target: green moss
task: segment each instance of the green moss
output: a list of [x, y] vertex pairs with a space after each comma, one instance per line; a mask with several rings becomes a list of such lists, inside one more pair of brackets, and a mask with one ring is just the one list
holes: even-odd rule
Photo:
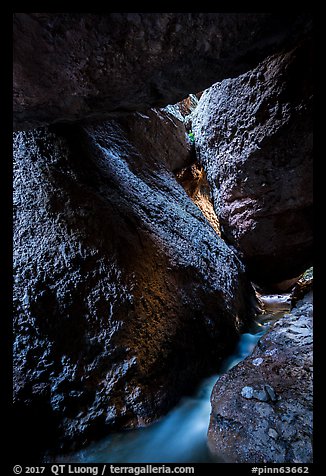
[[188, 136], [191, 142], [193, 143], [195, 142], [195, 138], [194, 134], [191, 130], [188, 132]]

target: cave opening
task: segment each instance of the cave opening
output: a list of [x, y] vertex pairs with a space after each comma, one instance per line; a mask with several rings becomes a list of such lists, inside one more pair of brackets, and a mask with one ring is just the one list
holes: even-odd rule
[[[309, 14], [231, 13], [14, 13], [14, 260], [13, 323], [14, 443], [22, 461], [98, 463], [113, 462], [312, 463], [312, 405], [312, 63], [311, 18]], [[33, 425], [38, 436], [29, 437]]]

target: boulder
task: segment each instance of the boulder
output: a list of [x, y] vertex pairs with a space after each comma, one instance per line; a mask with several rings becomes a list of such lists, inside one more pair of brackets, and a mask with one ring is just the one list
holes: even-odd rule
[[[12, 422], [16, 448], [22, 460], [45, 448], [75, 449], [115, 429], [138, 427], [148, 424], [169, 410], [183, 394], [194, 389], [200, 378], [215, 370], [222, 356], [232, 349], [239, 332], [251, 314], [252, 288], [237, 257], [219, 237], [174, 177], [166, 143], [175, 137], [176, 144], [169, 143], [169, 149], [177, 152], [182, 135], [170, 136], [170, 119], [161, 112], [151, 111], [120, 119], [86, 125], [59, 125], [16, 133], [14, 139], [14, 332], [14, 414]], [[183, 149], [187, 151], [188, 146], [184, 135]]]
[[73, 121], [85, 118], [104, 117], [175, 103], [192, 93], [202, 90], [217, 81], [248, 70], [266, 55], [273, 52], [286, 42], [294, 40], [311, 22], [310, 16], [305, 14], [237, 13], [14, 13], [13, 35], [14, 81], [14, 126], [16, 130], [25, 129], [60, 121]]
[[305, 40], [289, 51], [268, 58], [251, 71], [233, 79], [228, 79], [214, 85], [202, 95], [197, 108], [192, 115], [192, 123], [198, 160], [202, 163], [212, 192], [214, 207], [221, 226], [222, 236], [238, 250], [240, 257], [245, 263], [252, 279], [259, 284], [268, 285], [296, 277], [312, 264], [312, 187], [312, 50], [310, 40]]
[[211, 398], [212, 409], [208, 433], [208, 444], [213, 455], [220, 461], [242, 463], [300, 463], [304, 464], [312, 462], [313, 388], [312, 291], [293, 307], [291, 312], [278, 320], [267, 334], [261, 338], [252, 354], [220, 378], [214, 386]]

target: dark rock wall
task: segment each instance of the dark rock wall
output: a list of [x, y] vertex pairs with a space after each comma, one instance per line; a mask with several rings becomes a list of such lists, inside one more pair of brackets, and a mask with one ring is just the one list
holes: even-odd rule
[[223, 236], [238, 249], [252, 278], [260, 283], [269, 284], [298, 276], [311, 264], [312, 256], [312, 102], [312, 46], [310, 41], [304, 41], [292, 50], [266, 59], [255, 69], [234, 79], [227, 79], [213, 86], [203, 94], [192, 118], [192, 123], [199, 160], [203, 165], [212, 190], [214, 207], [220, 222]]
[[85, 118], [100, 117], [175, 103], [191, 93], [195, 93], [226, 77], [235, 76], [249, 69], [261, 59], [279, 48], [284, 42], [291, 41], [309, 25], [310, 16], [301, 14], [239, 13], [14, 13], [14, 123], [16, 129], [24, 129], [59, 121], [72, 121]]
[[[136, 115], [132, 118], [84, 126], [63, 126], [17, 133], [14, 142], [15, 173], [14, 300], [14, 324], [16, 335], [14, 354], [14, 377], [17, 430], [23, 447], [28, 447], [30, 423], [35, 430], [34, 448], [60, 443], [66, 449], [81, 445], [111, 429], [143, 425], [162, 415], [186, 392], [192, 389], [200, 377], [217, 368], [220, 357], [232, 347], [240, 329], [250, 314], [252, 290], [244, 275], [242, 264], [214, 231], [165, 165], [164, 145], [160, 148], [152, 146], [150, 134], [143, 133], [155, 119], [162, 130], [167, 126], [160, 113], [150, 119]], [[135, 131], [139, 131], [143, 127], [142, 144], [139, 137], [133, 144]]]

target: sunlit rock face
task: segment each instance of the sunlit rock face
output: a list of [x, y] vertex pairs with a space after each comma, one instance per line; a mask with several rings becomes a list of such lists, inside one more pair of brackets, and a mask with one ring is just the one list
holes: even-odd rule
[[311, 41], [305, 40], [289, 51], [268, 58], [256, 68], [234, 79], [227, 79], [214, 85], [203, 93], [196, 110], [192, 113], [192, 124], [198, 158], [204, 168], [212, 192], [214, 208], [219, 220], [223, 237], [236, 248], [247, 266], [248, 272], [256, 282], [268, 285], [298, 276], [311, 264], [312, 258], [312, 103], [312, 56]]
[[202, 166], [197, 162], [195, 162], [180, 170], [176, 171], [176, 177], [178, 181], [183, 187], [192, 200], [201, 211], [216, 232], [220, 235], [220, 225], [214, 209], [211, 197], [211, 190], [206, 178], [205, 172]]
[[[201, 377], [216, 369], [221, 357], [232, 348], [239, 331], [251, 312], [252, 289], [245, 276], [242, 264], [216, 233], [176, 180], [171, 170], [176, 165], [166, 152], [165, 141], [170, 140], [170, 150], [181, 148], [187, 161], [188, 145], [185, 135], [171, 135], [168, 116], [151, 110], [147, 115], [135, 115], [121, 119], [81, 126], [55, 126], [14, 134], [14, 225], [14, 322], [15, 338], [14, 353], [15, 427], [22, 458], [42, 445], [69, 448], [78, 447], [114, 428], [127, 428], [144, 425], [163, 414], [175, 404], [180, 396], [193, 389]], [[35, 439], [29, 437], [31, 425]]]
[[211, 453], [224, 462], [263, 463], [312, 463], [313, 384], [312, 291], [296, 304], [291, 312], [277, 321], [268, 333], [261, 338], [252, 355], [225, 374], [216, 383], [211, 396], [212, 410], [208, 434], [208, 442]]
[[295, 38], [299, 32], [309, 24], [310, 18], [302, 14], [238, 13], [14, 13], [14, 123], [16, 130], [29, 128], [60, 121], [72, 121], [86, 118], [103, 117], [175, 103], [184, 98], [190, 93], [199, 91], [224, 78], [237, 75], [253, 67], [260, 60]]

